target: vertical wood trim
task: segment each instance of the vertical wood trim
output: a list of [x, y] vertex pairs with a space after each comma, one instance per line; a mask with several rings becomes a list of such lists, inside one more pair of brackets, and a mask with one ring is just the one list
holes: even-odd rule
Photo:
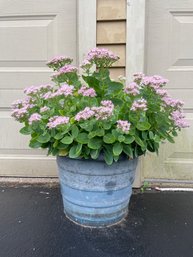
[[[137, 72], [144, 72], [144, 68], [145, 46], [145, 0], [127, 0], [127, 25], [126, 34], [127, 32], [126, 39], [126, 76], [128, 80], [128, 81], [132, 79], [132, 75]], [[144, 179], [143, 170], [143, 158], [145, 157], [140, 157], [137, 169], [135, 181], [133, 187], [139, 187], [141, 186]]]
[[127, 59], [126, 60], [126, 71], [127, 77], [131, 79], [133, 73], [138, 72], [143, 72], [144, 70], [144, 64], [145, 42], [145, 0], [127, 0], [127, 29], [126, 42], [127, 40], [126, 55]]
[[77, 54], [78, 58], [77, 64], [80, 65], [88, 51], [94, 47], [96, 47], [96, 0], [77, 0]]

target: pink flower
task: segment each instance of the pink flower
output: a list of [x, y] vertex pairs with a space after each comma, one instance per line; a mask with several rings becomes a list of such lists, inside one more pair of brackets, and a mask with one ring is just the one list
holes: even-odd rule
[[133, 74], [134, 78], [134, 81], [141, 81], [145, 75], [141, 72], [136, 72], [138, 73]]
[[50, 108], [46, 106], [45, 106], [41, 108], [40, 107], [40, 112], [43, 113], [50, 110]]
[[90, 107], [86, 107], [86, 108], [76, 114], [75, 119], [76, 121], [85, 120], [86, 120], [94, 116], [95, 114], [95, 113]]
[[85, 62], [90, 62], [92, 65], [93, 63], [100, 67], [108, 67], [112, 65], [113, 63], [119, 59], [119, 57], [112, 52], [107, 49], [103, 48], [93, 48], [88, 54], [86, 60], [85, 58]]
[[162, 98], [163, 102], [164, 102], [164, 106], [172, 107], [177, 109], [181, 109], [183, 107], [184, 103], [184, 102], [178, 99], [171, 98], [170, 96], [166, 96]]
[[69, 64], [73, 61], [70, 57], [60, 56], [55, 56], [54, 58], [47, 62], [48, 67], [50, 65], [55, 65], [59, 63], [64, 62], [67, 64], [68, 62]]
[[56, 72], [53, 76], [53, 78], [56, 78], [60, 76], [60, 75], [72, 73], [76, 73], [77, 72], [77, 68], [76, 67], [69, 64], [70, 65], [66, 65], [60, 68], [58, 72]]
[[101, 100], [101, 105], [107, 107], [111, 108], [112, 110], [114, 107], [114, 105], [111, 100], [103, 100], [102, 102]]
[[57, 96], [63, 95], [66, 96], [71, 95], [73, 94], [74, 86], [70, 85], [69, 85], [65, 83], [66, 84], [61, 85], [61, 86], [54, 94]]
[[121, 130], [122, 132], [127, 133], [129, 132], [131, 124], [127, 121], [125, 120], [118, 120], [117, 123], [117, 128]]
[[188, 122], [184, 119], [185, 117], [185, 115], [179, 111], [178, 110], [171, 113], [171, 117], [174, 122], [175, 125], [179, 128], [185, 128], [190, 126]]
[[88, 86], [83, 85], [78, 91], [78, 93], [84, 96], [93, 97], [97, 96], [96, 95], [96, 93], [94, 89], [92, 88], [86, 87]]
[[46, 100], [49, 99], [54, 98], [54, 94], [53, 96], [54, 93], [52, 92], [49, 92], [45, 93], [43, 96], [42, 94], [42, 98]]
[[147, 85], [145, 86], [149, 86], [155, 89], [160, 88], [158, 87], [163, 86], [168, 83], [168, 80], [158, 75], [153, 75], [155, 76], [144, 76], [142, 79], [142, 84]]
[[49, 129], [55, 128], [56, 127], [60, 125], [68, 124], [69, 122], [69, 117], [63, 116], [55, 116], [50, 118], [48, 123], [47, 126]]
[[42, 116], [40, 114], [36, 113], [35, 113], [31, 115], [28, 121], [29, 121], [29, 124], [32, 124], [34, 122], [40, 121]]
[[27, 88], [24, 89], [24, 93], [27, 95], [35, 95], [35, 94], [44, 92], [44, 93], [54, 88], [52, 87], [54, 86], [47, 84], [45, 85], [35, 86], [31, 86]]
[[15, 118], [16, 120], [21, 121], [19, 120], [25, 117], [25, 116], [28, 112], [28, 108], [26, 107], [21, 107], [23, 108], [18, 108], [17, 110], [17, 108], [12, 111], [11, 116]]
[[125, 86], [124, 91], [126, 94], [130, 94], [134, 96], [138, 95], [140, 93], [139, 90], [139, 85], [137, 83], [133, 82], [131, 82], [131, 83]]
[[85, 70], [89, 69], [90, 69], [90, 68], [92, 65], [93, 64], [89, 61], [85, 59], [82, 63], [80, 67], [83, 69], [87, 69]]
[[142, 110], [145, 111], [147, 110], [147, 101], [145, 99], [141, 98], [142, 99], [136, 100], [134, 101], [131, 108], [132, 111]]
[[159, 88], [155, 89], [156, 94], [157, 94], [162, 97], [168, 96], [168, 94], [167, 90], [166, 90], [162, 88]]
[[108, 100], [104, 100], [102, 101], [101, 102], [101, 106], [97, 107], [92, 107], [92, 109], [95, 113], [95, 118], [98, 120], [105, 120], [112, 116], [113, 114], [114, 109], [114, 105], [113, 105], [112, 101]]
[[18, 100], [13, 103], [11, 107], [12, 109], [12, 111], [11, 116], [15, 118], [15, 119], [19, 121], [27, 115], [30, 109], [31, 109], [36, 106], [34, 105], [31, 97], [27, 97], [23, 100]]

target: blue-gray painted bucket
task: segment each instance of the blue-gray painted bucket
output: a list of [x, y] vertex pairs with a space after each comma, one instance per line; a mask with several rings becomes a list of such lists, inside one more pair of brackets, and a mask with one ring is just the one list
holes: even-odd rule
[[62, 197], [63, 198], [64, 212], [68, 218], [79, 224], [87, 226], [96, 227], [112, 225], [120, 221], [127, 215], [129, 202], [132, 192], [132, 184], [134, 180], [137, 163], [137, 159], [130, 160], [126, 159], [116, 162], [109, 166], [102, 160], [72, 159], [58, 156], [57, 160]]

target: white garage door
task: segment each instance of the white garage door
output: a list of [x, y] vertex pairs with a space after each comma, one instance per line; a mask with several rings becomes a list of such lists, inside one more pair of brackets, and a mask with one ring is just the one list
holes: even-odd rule
[[55, 168], [55, 163], [52, 158], [47, 158], [42, 151], [32, 150], [28, 148], [28, 138], [19, 134], [20, 125], [10, 117], [10, 104], [16, 99], [21, 98], [23, 89], [27, 86], [40, 84], [49, 82], [50, 72], [44, 63], [55, 55], [62, 54], [70, 56], [74, 58], [76, 65], [76, 0], [40, 0], [36, 1], [30, 0], [0, 0], [0, 175], [35, 176], [51, 176], [56, 173]]
[[150, 154], [147, 155], [144, 162], [144, 175], [146, 179], [154, 179], [160, 181], [169, 179], [174, 179], [180, 181], [185, 181], [193, 183], [193, 0], [149, 0], [147, 3], [147, 14], [146, 37], [146, 73], [150, 75], [153, 74], [160, 74], [169, 79], [170, 81], [168, 88], [172, 96], [181, 99], [185, 102], [185, 111], [191, 125], [190, 129], [185, 129], [180, 135], [176, 141], [176, 144], [172, 144], [168, 143], [163, 145], [160, 151], [159, 158]]

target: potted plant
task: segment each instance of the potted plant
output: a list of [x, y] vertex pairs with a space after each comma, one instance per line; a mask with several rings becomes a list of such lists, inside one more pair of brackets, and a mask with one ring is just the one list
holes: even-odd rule
[[31, 135], [29, 146], [33, 148], [47, 148], [49, 153], [57, 157], [57, 161], [65, 214], [69, 218], [79, 224], [97, 227], [114, 224], [122, 219], [127, 214], [138, 157], [149, 151], [158, 153], [159, 146], [162, 141], [167, 140], [173, 143], [178, 131], [188, 126], [182, 112], [183, 102], [170, 97], [164, 87], [168, 81], [160, 76], [146, 76], [141, 73], [134, 74], [133, 82], [127, 83], [124, 78], [120, 78], [118, 82], [111, 79], [109, 73], [109, 67], [120, 58], [106, 49], [95, 48], [88, 53], [87, 57], [81, 66], [82, 75], [78, 75], [78, 69], [71, 65], [73, 59], [66, 57], [58, 56], [46, 64], [55, 71], [51, 79], [54, 83], [47, 85], [33, 86], [25, 89], [26, 98], [13, 103], [12, 116], [25, 126], [19, 131], [25, 135]]

